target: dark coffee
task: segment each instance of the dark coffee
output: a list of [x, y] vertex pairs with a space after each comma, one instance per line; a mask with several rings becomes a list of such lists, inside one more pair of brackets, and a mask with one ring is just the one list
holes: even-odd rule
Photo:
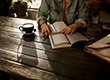
[[34, 29], [34, 25], [31, 23], [26, 23], [19, 27], [20, 30], [25, 32], [26, 33], [32, 33]]

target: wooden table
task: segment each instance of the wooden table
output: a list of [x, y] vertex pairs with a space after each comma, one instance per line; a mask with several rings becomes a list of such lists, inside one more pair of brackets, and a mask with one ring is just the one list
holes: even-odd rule
[[[100, 39], [108, 34], [109, 33], [105, 33], [101, 30], [98, 30], [93, 28], [89, 28], [79, 29], [78, 31], [80, 32], [88, 38], [90, 38], [94, 37], [95, 39], [92, 41], [88, 42], [84, 44], [79, 44], [78, 46], [74, 46], [71, 48], [65, 48], [53, 50], [51, 47], [48, 37], [43, 43], [42, 40], [44, 39], [41, 34], [39, 28], [38, 30], [37, 22], [33, 20], [23, 19], [17, 18], [5, 17], [1, 16], [0, 19], [0, 71], [16, 78], [16, 79], [23, 80], [33, 79], [36, 80], [74, 80], [78, 79], [89, 80], [110, 80], [110, 64], [102, 60], [95, 56], [85, 52], [83, 48], [84, 46], [92, 43]], [[27, 22], [35, 24], [34, 25], [34, 26], [37, 30], [35, 33], [36, 36], [35, 37], [33, 41], [26, 41], [21, 38], [23, 38], [23, 34], [21, 32], [18, 28], [20, 26], [25, 23], [29, 23]]]

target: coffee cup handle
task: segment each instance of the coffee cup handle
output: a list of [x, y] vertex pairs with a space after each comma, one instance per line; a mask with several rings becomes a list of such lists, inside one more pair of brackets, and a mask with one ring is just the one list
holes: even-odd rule
[[22, 31], [22, 28], [21, 30], [22, 26], [21, 27], [20, 25], [19, 30]]
[[36, 29], [34, 27], [33, 31], [36, 32]]

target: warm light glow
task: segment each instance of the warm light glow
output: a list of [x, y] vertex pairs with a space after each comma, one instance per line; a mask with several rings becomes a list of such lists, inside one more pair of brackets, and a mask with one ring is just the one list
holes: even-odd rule
[[14, 14], [15, 18], [17, 18], [17, 14], [15, 12]]
[[31, 2], [29, 2], [28, 5], [31, 6]]
[[[29, 10], [31, 8], [39, 8], [40, 4], [41, 4], [41, 0], [34, 0], [36, 1], [33, 0], [31, 4], [29, 1], [28, 6]], [[19, 0], [12, 0], [14, 1], [11, 3], [15, 4], [13, 3], [18, 1]], [[27, 0], [22, 0], [25, 2], [27, 2]]]

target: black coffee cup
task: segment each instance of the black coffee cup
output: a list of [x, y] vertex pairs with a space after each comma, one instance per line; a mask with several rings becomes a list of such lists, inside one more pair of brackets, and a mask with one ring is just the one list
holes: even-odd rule
[[27, 23], [23, 24], [23, 25], [19, 27], [19, 31], [20, 30], [25, 33], [33, 33], [34, 30], [35, 32], [34, 25], [31, 23]]

